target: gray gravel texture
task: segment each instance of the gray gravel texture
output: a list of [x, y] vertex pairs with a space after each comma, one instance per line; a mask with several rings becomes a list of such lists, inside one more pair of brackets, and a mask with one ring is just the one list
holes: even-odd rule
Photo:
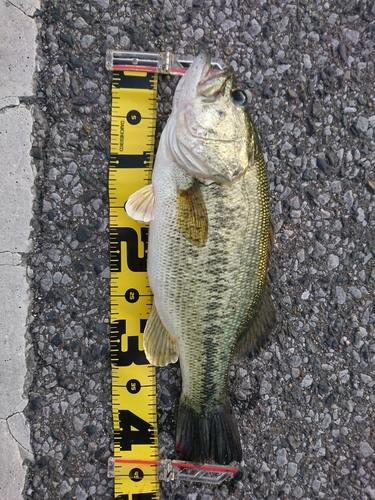
[[[40, 24], [38, 90], [34, 105], [35, 122], [32, 153], [38, 174], [33, 228], [34, 252], [29, 261], [29, 275], [34, 296], [30, 320], [30, 337], [35, 353], [29, 362], [32, 381], [28, 411], [36, 460], [31, 463], [24, 498], [36, 500], [63, 499], [89, 500], [113, 498], [112, 481], [106, 478], [106, 464], [112, 450], [112, 434], [108, 322], [109, 318], [109, 261], [107, 188], [111, 76], [105, 69], [105, 49], [171, 50], [194, 55], [205, 49], [234, 66], [248, 99], [266, 154], [276, 238], [271, 279], [279, 323], [267, 348], [256, 358], [233, 366], [230, 375], [230, 388], [243, 442], [244, 458], [240, 475], [219, 487], [180, 483], [162, 483], [162, 499], [212, 500], [217, 499], [375, 499], [375, 332], [374, 297], [375, 271], [375, 72], [375, 2], [371, 0], [272, 0], [199, 0], [69, 1], [45, 1], [37, 15]], [[174, 458], [173, 444], [180, 379], [177, 366], [158, 369], [158, 401], [160, 457]], [[159, 78], [158, 134], [167, 119], [176, 82], [174, 77]]]

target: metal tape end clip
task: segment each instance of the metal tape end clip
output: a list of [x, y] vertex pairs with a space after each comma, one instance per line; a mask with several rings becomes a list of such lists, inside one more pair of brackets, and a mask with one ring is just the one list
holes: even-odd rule
[[108, 458], [107, 471], [107, 477], [110, 478], [114, 478], [115, 476], [115, 459], [114, 457], [110, 457]]
[[177, 480], [189, 482], [196, 482], [205, 484], [218, 485], [225, 481], [227, 479], [234, 476], [239, 471], [238, 467], [234, 467], [211, 464], [204, 464], [202, 465], [189, 462], [174, 460], [159, 460], [159, 479], [167, 482]]
[[[183, 75], [194, 61], [194, 56], [184, 56], [167, 51], [162, 53], [141, 52], [133, 51], [120, 51], [109, 49], [106, 54], [106, 69], [109, 71], [124, 71], [147, 72], [152, 72], [164, 74], [179, 75]], [[225, 65], [219, 59], [212, 59], [211, 65], [219, 69], [224, 69]]]
[[122, 463], [140, 466], [150, 465], [154, 467], [157, 466], [159, 480], [169, 482], [177, 480], [188, 482], [196, 482], [206, 484], [218, 485], [237, 474], [240, 469], [236, 466], [228, 466], [213, 464], [197, 464], [190, 462], [177, 460], [163, 459], [156, 461], [124, 459], [114, 457], [110, 457], [108, 460], [107, 477], [112, 478], [116, 476], [115, 464], [121, 465]]

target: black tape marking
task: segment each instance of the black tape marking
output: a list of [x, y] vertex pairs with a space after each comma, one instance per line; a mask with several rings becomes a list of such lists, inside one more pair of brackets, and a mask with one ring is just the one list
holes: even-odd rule
[[157, 76], [151, 73], [147, 73], [146, 75], [140, 75], [135, 73], [134, 75], [126, 75], [121, 71], [113, 71], [112, 83], [113, 87], [118, 88], [140, 89], [144, 89], [153, 90], [155, 87], [155, 80]]
[[132, 394], [136, 394], [140, 391], [142, 387], [140, 383], [137, 379], [131, 379], [126, 383], [126, 387], [129, 393]]
[[110, 168], [150, 168], [151, 158], [151, 152], [145, 151], [140, 155], [129, 155], [125, 154], [123, 155], [111, 155], [110, 160]]
[[139, 124], [142, 118], [141, 114], [136, 110], [130, 110], [127, 114], [126, 118], [127, 122], [131, 125], [135, 125]]
[[126, 291], [124, 295], [127, 302], [132, 303], [133, 303], [137, 302], [140, 296], [138, 290], [131, 288]]
[[136, 230], [132, 228], [110, 228], [110, 262], [111, 272], [121, 272], [121, 242], [126, 242], [127, 264], [130, 271], [135, 272], [147, 272], [147, 260], [148, 238], [148, 228], [141, 228], [141, 240], [143, 243], [144, 249], [144, 253], [143, 257], [139, 257], [139, 245], [138, 234]]
[[115, 497], [115, 500], [156, 500], [157, 498], [156, 494], [154, 493], [132, 493], [130, 499], [128, 494], [124, 494]]
[[156, 500], [156, 494], [152, 493], [137, 493], [132, 495], [132, 500]]
[[[119, 444], [121, 451], [131, 451], [133, 445], [151, 445], [155, 444], [155, 429], [150, 423], [144, 420], [129, 410], [119, 410], [118, 414], [120, 426], [120, 430], [115, 432], [115, 443]], [[138, 430], [132, 430], [132, 428], [136, 429]]]
[[132, 481], [137, 482], [141, 481], [142, 480], [144, 476], [144, 472], [139, 468], [133, 468], [133, 469], [129, 471], [129, 477]]
[[[144, 352], [145, 351], [139, 349], [139, 335], [131, 336], [132, 335], [127, 336], [127, 351], [121, 351], [122, 336], [126, 334], [126, 320], [124, 319], [118, 321], [111, 323], [110, 329], [111, 329], [110, 337], [111, 353], [111, 361], [116, 366], [129, 366], [133, 363], [137, 365], [145, 365], [149, 364]], [[140, 322], [139, 333], [143, 334], [145, 325], [148, 320], [141, 319]]]

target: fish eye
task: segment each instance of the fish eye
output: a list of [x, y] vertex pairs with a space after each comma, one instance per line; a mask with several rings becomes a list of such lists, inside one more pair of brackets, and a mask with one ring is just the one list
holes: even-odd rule
[[247, 104], [247, 97], [244, 91], [243, 91], [239, 89], [236, 89], [231, 92], [231, 97], [234, 104], [239, 106], [243, 106]]

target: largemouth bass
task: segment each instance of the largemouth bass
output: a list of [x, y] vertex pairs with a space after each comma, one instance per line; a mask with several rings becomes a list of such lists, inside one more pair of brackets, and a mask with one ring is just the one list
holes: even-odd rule
[[238, 88], [232, 67], [211, 71], [210, 56], [203, 52], [195, 60], [177, 86], [171, 115], [163, 131], [156, 157], [151, 184], [132, 194], [126, 205], [127, 214], [136, 220], [149, 222], [148, 267], [149, 282], [154, 295], [154, 302], [144, 333], [144, 349], [150, 363], [161, 366], [180, 360], [182, 384], [177, 426], [176, 449], [180, 458], [189, 461], [204, 462], [211, 458], [218, 463], [225, 464], [242, 459], [241, 443], [228, 392], [228, 372], [232, 362], [261, 347], [274, 327], [275, 314], [267, 276], [270, 260], [272, 237], [267, 176], [259, 139], [246, 105], [246, 94]]

